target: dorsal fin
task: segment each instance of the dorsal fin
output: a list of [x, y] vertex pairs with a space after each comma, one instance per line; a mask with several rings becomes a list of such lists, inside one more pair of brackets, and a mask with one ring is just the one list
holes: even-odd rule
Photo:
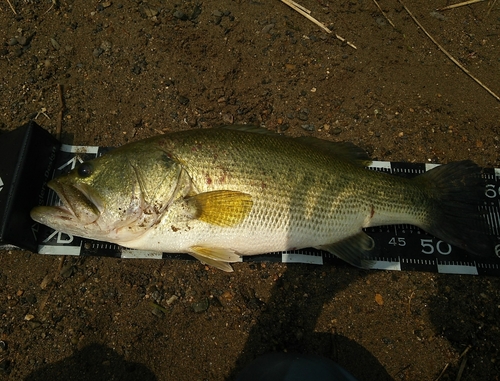
[[371, 164], [372, 160], [364, 150], [352, 143], [348, 142], [333, 142], [312, 137], [306, 136], [294, 138], [325, 153], [331, 155], [333, 155], [344, 160], [354, 162], [359, 165], [365, 167]]
[[268, 129], [253, 125], [226, 125], [218, 127], [219, 128], [255, 133], [277, 137], [281, 136], [282, 138], [294, 139], [306, 145], [308, 145], [322, 152], [359, 165], [365, 167], [371, 164], [372, 160], [364, 150], [352, 143], [348, 142], [333, 142], [308, 136], [296, 137], [297, 138], [286, 137]]
[[283, 136], [275, 132], [259, 126], [254, 125], [250, 125], [238, 124], [236, 125], [224, 125], [216, 127], [216, 128], [232, 130], [241, 131], [266, 135], [277, 136]]

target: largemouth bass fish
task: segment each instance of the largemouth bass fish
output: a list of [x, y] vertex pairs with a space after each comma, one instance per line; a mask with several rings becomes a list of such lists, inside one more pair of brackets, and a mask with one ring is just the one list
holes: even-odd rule
[[130, 248], [176, 253], [188, 253], [203, 262], [226, 271], [233, 271], [230, 263], [239, 261], [241, 256], [311, 247], [323, 249], [358, 267], [370, 267], [369, 255], [375, 243], [361, 228], [380, 225], [401, 224], [416, 225], [442, 240], [475, 254], [490, 254], [492, 249], [478, 211], [477, 202], [483, 191], [480, 185], [481, 171], [472, 161], [462, 161], [440, 166], [411, 180], [366, 169], [369, 159], [363, 151], [351, 144], [330, 142], [307, 137], [291, 139], [260, 128], [247, 126], [233, 126], [224, 128], [190, 130], [163, 135], [127, 144], [93, 160], [83, 163], [68, 174], [50, 181], [48, 185], [60, 196], [61, 206], [38, 206], [30, 213], [34, 220], [68, 234], [114, 243]]

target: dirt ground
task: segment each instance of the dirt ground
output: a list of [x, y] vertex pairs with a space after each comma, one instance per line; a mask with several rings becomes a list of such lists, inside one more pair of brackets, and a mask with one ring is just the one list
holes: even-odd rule
[[[498, 156], [500, 102], [468, 77], [431, 42], [397, 0], [382, 0], [378, 3], [396, 27], [392, 27], [372, 1], [301, 0], [314, 16], [358, 48], [351, 48], [278, 1], [151, 1], [12, 0], [0, 2], [0, 130], [9, 131], [32, 119], [55, 134], [61, 108], [58, 85], [62, 85], [65, 105], [62, 122], [63, 141], [75, 144], [114, 146], [164, 132], [234, 123], [255, 123], [291, 136], [310, 135], [326, 139], [351, 141], [367, 150], [373, 158], [383, 160], [445, 163], [467, 157], [486, 167], [500, 167]], [[196, 262], [94, 258], [79, 259], [51, 257], [20, 251], [0, 251], [0, 380], [230, 380], [256, 356], [273, 350], [325, 355], [345, 367], [360, 380], [498, 380], [500, 376], [500, 279], [494, 278], [411, 272], [362, 271], [348, 266], [285, 265], [265, 263], [237, 264], [232, 275], [210, 269]], [[488, 2], [435, 13], [447, 1], [408, 0], [405, 5], [444, 49], [496, 94], [500, 94], [500, 6], [498, 2], [488, 14]]]

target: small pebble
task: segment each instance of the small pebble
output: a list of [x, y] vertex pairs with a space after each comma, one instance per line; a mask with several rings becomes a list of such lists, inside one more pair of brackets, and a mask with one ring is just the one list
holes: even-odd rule
[[50, 39], [52, 45], [55, 50], [59, 50], [60, 48], [60, 44], [53, 38]]
[[430, 15], [435, 18], [441, 21], [445, 21], [447, 18], [442, 14], [434, 10], [435, 11], [430, 12]]
[[180, 95], [179, 97], [178, 95], [178, 102], [183, 105], [187, 105], [189, 103], [190, 99], [184, 96]]
[[223, 115], [223, 119], [222, 117], [224, 123], [232, 124], [234, 121], [234, 116], [232, 114], [228, 113], [227, 113]]
[[101, 49], [105, 52], [109, 51], [110, 50], [112, 46], [111, 42], [107, 41], [103, 41], [100, 46]]
[[274, 29], [275, 24], [270, 24], [266, 25], [262, 30], [262, 33], [267, 34], [268, 32], [269, 34], [273, 27]]
[[35, 329], [41, 326], [41, 322], [32, 320], [28, 322], [29, 327], [34, 330]]
[[98, 58], [104, 51], [103, 49], [99, 47], [100, 48], [95, 48], [92, 53], [95, 58]]
[[161, 293], [157, 290], [156, 290], [151, 293], [151, 298], [156, 301], [157, 301], [157, 302], [161, 300]]
[[153, 312], [151, 313], [157, 317], [161, 318], [165, 316], [164, 312], [160, 309], [158, 308], [153, 308], [151, 312]]
[[299, 111], [298, 118], [298, 119], [302, 121], [306, 121], [308, 120], [309, 110], [307, 109], [302, 109]]
[[22, 36], [21, 36], [17, 38], [18, 43], [22, 46], [26, 46], [28, 43], [28, 39], [26, 37]]
[[207, 298], [204, 299], [198, 302], [195, 302], [191, 305], [195, 313], [199, 313], [203, 312], [207, 310], [209, 306], [209, 302]]
[[188, 19], [188, 15], [185, 13], [179, 10], [176, 10], [173, 14], [174, 17], [182, 21], [187, 21]]
[[142, 9], [145, 16], [151, 18], [157, 16], [159, 13], [156, 9], [146, 4], [147, 5], [144, 5], [143, 9]]
[[60, 274], [62, 277], [67, 278], [71, 277], [75, 272], [76, 271], [76, 267], [73, 265], [66, 265], [61, 269]]
[[177, 300], [178, 300], [178, 297], [176, 295], [172, 295], [166, 302], [167, 305], [171, 305], [172, 304]]
[[301, 126], [304, 130], [309, 131], [313, 131], [315, 130], [315, 126], [312, 124], [305, 124]]

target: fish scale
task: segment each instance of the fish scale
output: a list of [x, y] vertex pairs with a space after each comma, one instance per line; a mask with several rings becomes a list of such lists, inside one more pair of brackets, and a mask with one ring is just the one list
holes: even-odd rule
[[[49, 185], [60, 194], [71, 194], [59, 208], [39, 207], [31, 212], [35, 220], [67, 233], [110, 242], [136, 249], [188, 253], [205, 262], [227, 271], [231, 269], [228, 263], [238, 261], [241, 255], [251, 255], [307, 247], [317, 247], [328, 251], [357, 266], [368, 267], [370, 263], [366, 259], [373, 248], [373, 240], [361, 231], [364, 227], [392, 224], [414, 224], [451, 243], [477, 254], [488, 252], [490, 245], [479, 227], [470, 223], [481, 219], [474, 201], [482, 188], [477, 185], [481, 170], [470, 161], [454, 163], [434, 169], [412, 180], [365, 169], [369, 159], [355, 146], [344, 143], [335, 143], [309, 138], [290, 138], [248, 125], [228, 128], [188, 130], [159, 136], [128, 144], [84, 164], [67, 175], [52, 181]], [[77, 215], [86, 215], [86, 225], [79, 222]]]
[[[276, 244], [268, 243], [267, 251], [276, 251], [304, 245], [306, 240], [312, 237], [320, 244], [329, 243], [347, 235], [359, 232], [361, 227], [358, 221], [364, 219], [361, 205], [366, 204], [358, 195], [349, 203], [344, 200], [355, 195], [353, 180], [344, 174], [358, 171], [355, 165], [341, 160], [330, 154], [311, 151], [310, 147], [295, 140], [255, 133], [248, 134], [241, 144], [235, 144], [241, 134], [237, 131], [222, 129], [202, 139], [194, 130], [190, 133], [167, 135], [162, 138], [167, 151], [184, 163], [190, 163], [187, 169], [196, 188], [201, 192], [207, 192], [215, 190], [236, 190], [251, 194], [254, 204], [251, 213], [242, 224], [231, 231], [230, 236], [244, 236], [247, 247], [239, 246], [238, 251], [245, 254], [258, 254], [264, 250], [253, 244], [252, 239], [257, 234], [264, 236], [269, 235], [271, 229]], [[330, 170], [333, 165], [340, 165], [342, 170], [334, 172]], [[207, 177], [213, 179], [225, 178], [225, 181], [206, 181]], [[210, 230], [211, 235], [225, 232]], [[352, 214], [357, 214], [357, 221], [352, 219]], [[340, 202], [340, 207], [335, 207], [336, 200]], [[347, 188], [344, 196], [341, 188]], [[220, 152], [220, 147], [230, 147], [225, 149]], [[195, 146], [195, 149], [183, 149]], [[279, 232], [282, 236], [277, 238]]]

